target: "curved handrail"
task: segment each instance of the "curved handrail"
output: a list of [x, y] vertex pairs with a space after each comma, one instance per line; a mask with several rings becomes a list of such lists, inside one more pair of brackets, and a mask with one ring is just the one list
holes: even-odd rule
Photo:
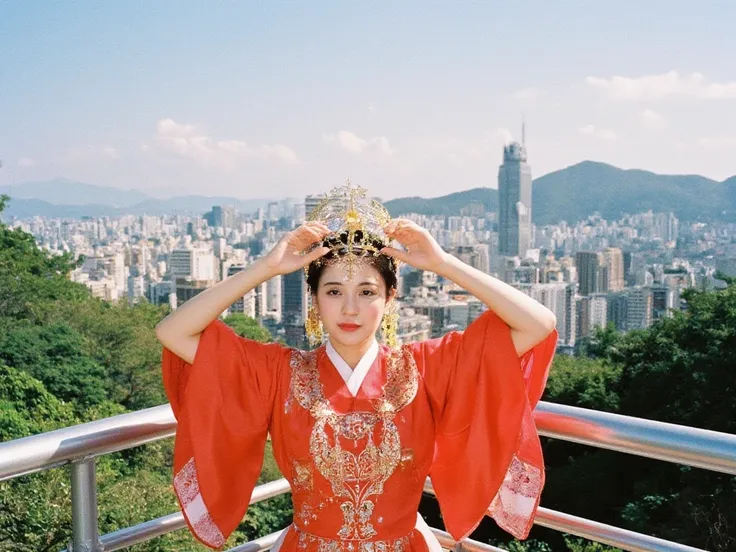
[[[736, 435], [723, 433], [541, 401], [534, 412], [535, 422], [541, 435], [731, 474], [736, 474]], [[169, 405], [162, 405], [3, 443], [0, 443], [0, 481], [64, 464], [70, 461], [114, 452], [175, 435], [176, 421]]]
[[673, 424], [540, 401], [534, 413], [535, 422], [541, 435], [632, 454], [730, 474], [736, 474], [736, 435]]
[[[540, 401], [534, 414], [539, 433], [546, 436], [736, 475], [736, 436], [717, 432]], [[163, 405], [24, 438], [0, 444], [0, 481], [76, 461], [75, 467], [83, 467], [93, 457], [129, 448], [174, 435], [177, 423], [169, 405]], [[696, 549], [540, 507], [535, 523], [629, 550], [692, 551]], [[123, 548], [186, 526], [180, 512], [101, 536], [99, 541], [107, 551]], [[255, 488], [251, 504], [289, 491], [289, 484], [284, 478]], [[232, 550], [253, 552], [270, 547], [279, 535], [275, 533], [237, 547]], [[461, 547], [481, 551], [496, 550], [481, 543], [465, 540]], [[449, 543], [452, 537], [436, 529], [432, 530]], [[429, 480], [424, 490], [433, 493]]]
[[176, 421], [169, 405], [162, 405], [56, 430], [11, 441], [0, 443], [0, 481], [59, 466], [71, 461], [115, 452], [175, 435]]

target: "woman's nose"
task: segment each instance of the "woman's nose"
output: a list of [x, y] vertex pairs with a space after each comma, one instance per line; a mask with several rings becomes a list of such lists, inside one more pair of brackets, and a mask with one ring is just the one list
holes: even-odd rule
[[350, 296], [348, 294], [343, 302], [343, 314], [350, 315], [357, 314], [357, 300]]

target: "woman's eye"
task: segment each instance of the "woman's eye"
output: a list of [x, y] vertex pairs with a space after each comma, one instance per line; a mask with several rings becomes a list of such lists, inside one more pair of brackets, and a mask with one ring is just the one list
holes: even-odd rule
[[364, 289], [363, 294], [367, 296], [372, 296], [376, 294], [371, 290], [365, 290]]
[[339, 294], [339, 291], [335, 289], [332, 289], [327, 291], [327, 295], [335, 295]]

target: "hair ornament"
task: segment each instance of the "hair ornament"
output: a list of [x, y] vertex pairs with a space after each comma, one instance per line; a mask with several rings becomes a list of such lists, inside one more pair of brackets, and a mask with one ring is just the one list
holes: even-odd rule
[[[362, 258], [381, 254], [381, 248], [388, 245], [391, 241], [382, 228], [392, 219], [389, 213], [381, 203], [374, 199], [368, 198], [365, 188], [352, 185], [348, 179], [345, 185], [333, 188], [307, 216], [306, 221], [322, 221], [331, 231], [322, 244], [332, 250], [325, 255], [346, 267], [351, 278], [356, 265]], [[317, 264], [324, 262], [324, 257], [317, 260]], [[397, 267], [399, 261], [394, 259]], [[315, 248], [321, 244], [315, 244]]]

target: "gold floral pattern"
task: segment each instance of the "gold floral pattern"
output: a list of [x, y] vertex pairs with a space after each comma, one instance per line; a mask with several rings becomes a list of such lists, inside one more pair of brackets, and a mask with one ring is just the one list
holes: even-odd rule
[[298, 460], [293, 460], [292, 465], [292, 484], [295, 490], [302, 490], [307, 492], [311, 492], [313, 488], [313, 482], [311, 462]]
[[[378, 534], [371, 521], [375, 505], [371, 498], [382, 493], [386, 481], [394, 472], [402, 458], [399, 431], [393, 420], [395, 414], [414, 400], [418, 386], [418, 371], [413, 357], [407, 348], [388, 351], [386, 360], [387, 378], [380, 397], [373, 401], [375, 412], [361, 411], [342, 414], [335, 411], [324, 395], [317, 367], [317, 355], [319, 350], [310, 352], [294, 351], [291, 358], [292, 371], [289, 396], [285, 406], [287, 413], [295, 401], [312, 415], [315, 421], [309, 440], [310, 456], [315, 468], [329, 483], [334, 496], [343, 499], [340, 504], [344, 522], [336, 535], [345, 542], [356, 541], [362, 546], [369, 544], [367, 540]], [[396, 541], [390, 544], [371, 541], [372, 550], [395, 550]], [[302, 473], [300, 481], [294, 488], [302, 488], [309, 468], [302, 465], [295, 473]], [[332, 550], [332, 544], [326, 544], [324, 550]]]
[[304, 550], [316, 545], [318, 552], [403, 552], [409, 548], [409, 536], [404, 536], [397, 539], [390, 540], [362, 541], [327, 539], [307, 532], [294, 525], [291, 530], [295, 530], [298, 536], [297, 543], [297, 549]]

